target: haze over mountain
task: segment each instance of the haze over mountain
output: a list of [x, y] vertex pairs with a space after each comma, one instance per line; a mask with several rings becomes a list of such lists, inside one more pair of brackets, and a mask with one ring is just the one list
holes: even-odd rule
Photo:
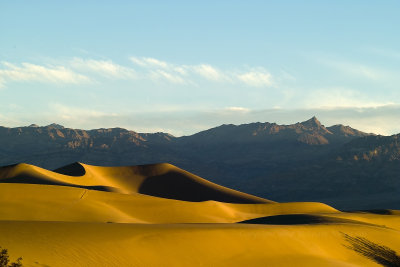
[[273, 123], [252, 123], [240, 125], [223, 125], [189, 136], [175, 137], [167, 133], [139, 133], [120, 128], [87, 130], [71, 129], [55, 124], [42, 127], [35, 125], [13, 128], [0, 127], [0, 166], [23, 162], [50, 169], [54, 169], [77, 161], [97, 165], [120, 166], [168, 162], [220, 184], [276, 201], [322, 201], [340, 208], [358, 209], [367, 208], [400, 208], [400, 200], [396, 197], [400, 188], [398, 176], [400, 169], [399, 159], [400, 147], [398, 141], [399, 135], [389, 136], [379, 136], [359, 131], [348, 126], [338, 125], [326, 127], [314, 117], [306, 121], [288, 125], [280, 125]]

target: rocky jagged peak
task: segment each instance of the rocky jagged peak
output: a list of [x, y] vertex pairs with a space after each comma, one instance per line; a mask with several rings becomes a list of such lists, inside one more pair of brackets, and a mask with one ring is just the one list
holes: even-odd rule
[[321, 122], [314, 116], [310, 119], [302, 122], [300, 124], [308, 128], [318, 128], [322, 126]]
[[338, 124], [328, 127], [330, 131], [335, 133], [338, 134], [350, 135], [354, 135], [354, 131], [351, 127], [340, 124]]
[[58, 129], [64, 129], [64, 126], [54, 123], [50, 124], [45, 127], [51, 128]]
[[365, 136], [374, 135], [372, 134], [366, 133], [355, 129], [350, 127], [351, 126], [346, 126], [341, 124], [337, 124], [326, 128], [335, 135], [348, 136], [361, 137]]

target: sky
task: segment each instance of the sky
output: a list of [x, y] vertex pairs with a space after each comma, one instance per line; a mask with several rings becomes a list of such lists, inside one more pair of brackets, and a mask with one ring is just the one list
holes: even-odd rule
[[0, 125], [10, 127], [29, 125], [33, 123], [40, 125], [56, 123], [72, 128], [86, 129], [120, 127], [140, 132], [167, 132], [177, 136], [188, 135], [223, 124], [239, 124], [255, 122], [275, 122], [281, 124], [290, 124], [306, 120], [315, 115], [324, 125], [345, 124], [363, 131], [386, 135], [400, 133], [400, 1], [234, 1], [100, 1], [27, 1], [0, 1]]

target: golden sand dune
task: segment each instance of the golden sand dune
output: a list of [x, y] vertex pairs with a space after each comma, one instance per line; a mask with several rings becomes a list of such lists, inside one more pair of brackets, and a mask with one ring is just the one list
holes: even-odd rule
[[323, 203], [287, 203], [265, 204], [238, 204], [213, 201], [197, 202], [180, 201], [155, 197], [139, 194], [125, 194], [105, 192], [71, 187], [46, 185], [16, 184], [0, 184], [0, 220], [65, 221], [106, 222], [135, 223], [232, 223], [268, 215], [303, 213], [329, 213], [337, 211]]
[[271, 201], [230, 189], [210, 182], [200, 177], [167, 163], [126, 167], [105, 167], [93, 166], [80, 163], [76, 163], [60, 168], [54, 172], [31, 165], [27, 164], [20, 164], [3, 167], [0, 171], [0, 181], [4, 183], [19, 183], [53, 185], [60, 185], [127, 194], [138, 193], [167, 198], [189, 201], [200, 201], [213, 200], [225, 202], [240, 203], [271, 203]]
[[0, 246], [7, 248], [12, 259], [22, 256], [24, 265], [29, 266], [398, 266], [400, 262], [400, 212], [389, 210], [365, 212], [341, 212], [325, 204], [312, 202], [278, 203], [246, 194], [217, 185], [169, 164], [161, 164], [127, 167], [101, 167], [75, 163], [52, 172], [29, 164], [20, 164], [0, 168]]

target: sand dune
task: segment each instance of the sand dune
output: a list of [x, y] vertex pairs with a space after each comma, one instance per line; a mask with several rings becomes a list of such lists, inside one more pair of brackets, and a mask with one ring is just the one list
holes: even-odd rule
[[336, 212], [336, 210], [322, 203], [289, 203], [263, 204], [238, 204], [213, 201], [197, 202], [180, 201], [155, 197], [139, 194], [125, 194], [105, 192], [71, 187], [47, 185], [15, 184], [0, 184], [0, 220], [76, 221], [95, 222], [146, 223], [232, 223], [268, 215], [302, 213], [327, 213]]
[[224, 202], [239, 203], [271, 203], [272, 201], [257, 197], [227, 188], [210, 182], [200, 177], [185, 171], [168, 163], [125, 167], [105, 167], [93, 166], [80, 163], [75, 163], [58, 169], [54, 172], [31, 165], [27, 164], [20, 164], [4, 167], [0, 169], [0, 181], [4, 183], [19, 183], [53, 185], [60, 185], [127, 194], [138, 193], [166, 198], [189, 201], [203, 201], [212, 200]]
[[0, 168], [0, 246], [8, 248], [11, 258], [23, 257], [23, 263], [27, 266], [332, 266], [396, 266], [400, 261], [400, 212], [391, 210], [347, 212], [342, 212], [322, 203], [304, 202], [278, 203], [223, 187], [169, 164], [161, 164], [125, 167], [102, 167], [76, 163], [51, 171], [27, 164], [19, 164]]

